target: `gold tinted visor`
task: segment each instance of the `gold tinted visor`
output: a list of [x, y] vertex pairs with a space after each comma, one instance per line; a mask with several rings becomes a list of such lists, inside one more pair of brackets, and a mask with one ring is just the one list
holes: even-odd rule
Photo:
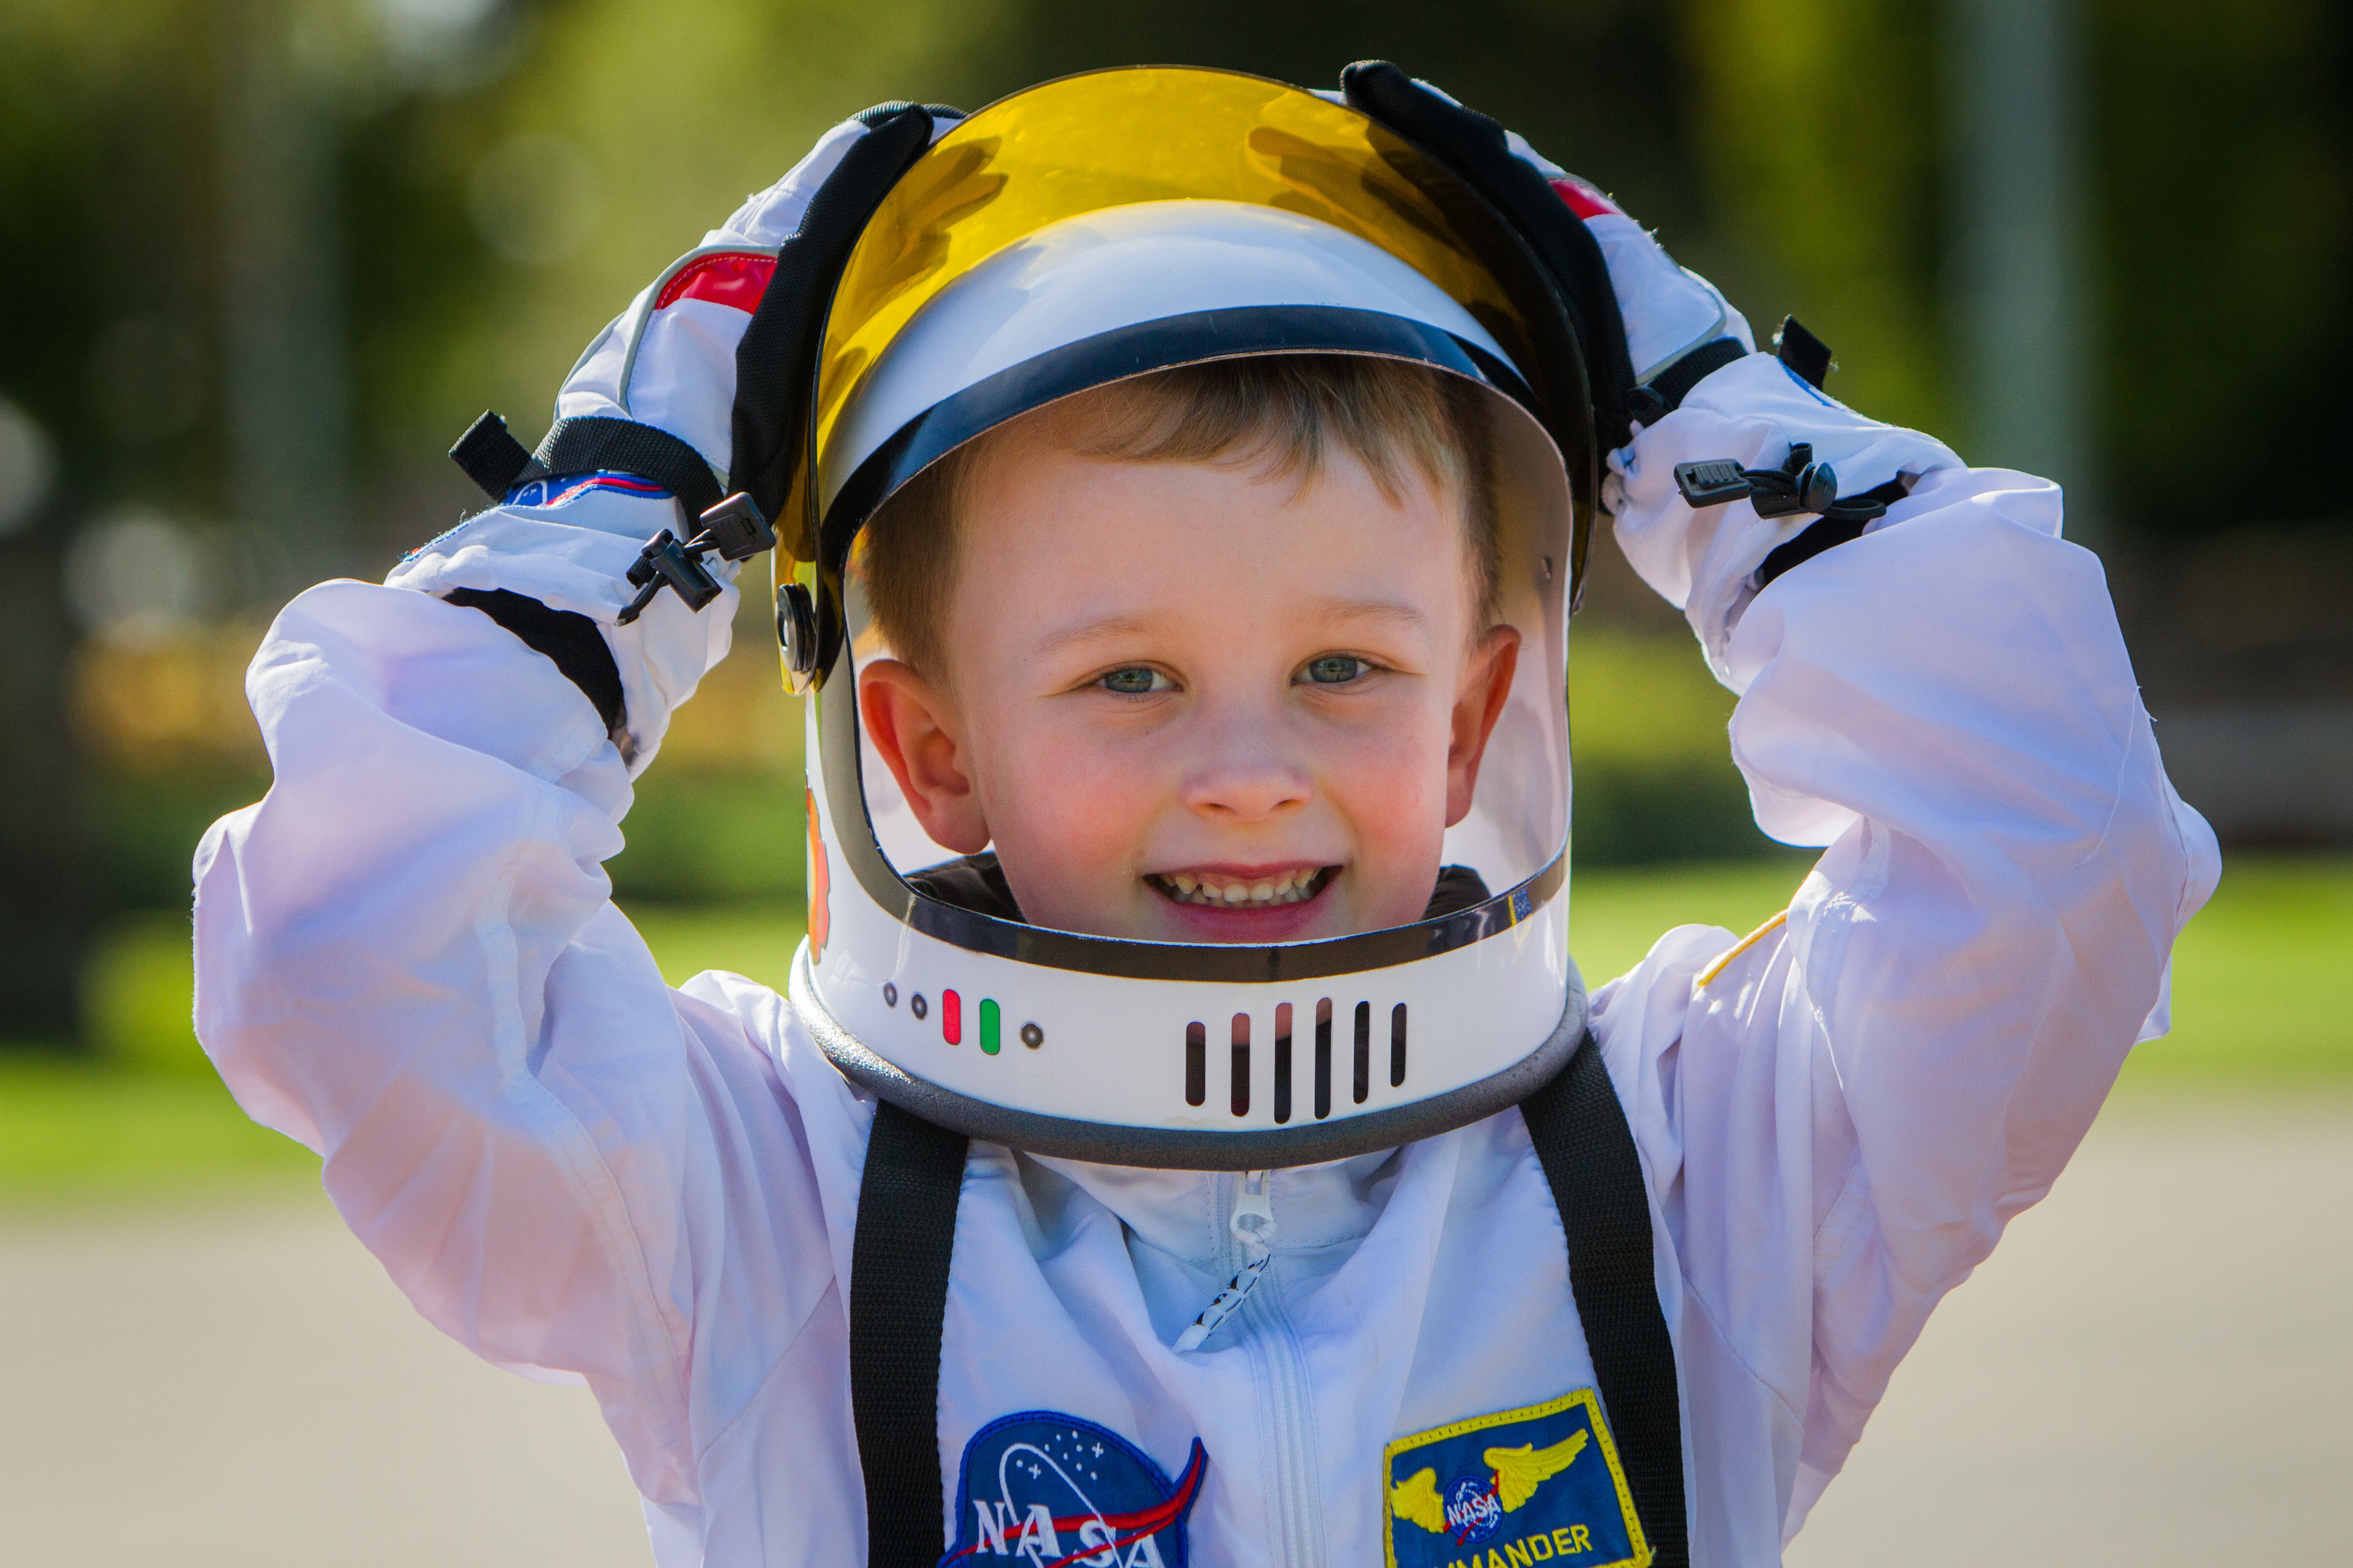
[[1136, 68], [1071, 77], [1016, 94], [966, 118], [917, 159], [881, 204], [851, 254], [829, 310], [818, 365], [811, 449], [786, 516], [809, 517], [811, 486], [860, 381], [917, 311], [967, 270], [1052, 224], [1113, 207], [1169, 200], [1210, 199], [1261, 205], [1315, 219], [1379, 247], [1428, 278], [1485, 327], [1525, 376], [1535, 368], [1528, 330], [1515, 300], [1546, 299], [1546, 286], [1492, 211], [1432, 159], [1356, 110], [1267, 79], [1189, 68]]

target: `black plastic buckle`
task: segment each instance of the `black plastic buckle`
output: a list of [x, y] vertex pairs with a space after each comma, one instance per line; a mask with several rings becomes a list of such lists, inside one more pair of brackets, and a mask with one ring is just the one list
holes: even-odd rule
[[1674, 479], [1687, 504], [1698, 510], [1748, 498], [1758, 516], [1767, 518], [1805, 514], [1833, 514], [1853, 521], [1867, 521], [1884, 514], [1884, 502], [1861, 500], [1841, 508], [1838, 503], [1838, 479], [1831, 464], [1813, 462], [1810, 444], [1796, 443], [1781, 469], [1745, 469], [1729, 458], [1680, 463], [1673, 469]]
[[485, 411], [449, 449], [449, 457], [495, 503], [502, 500], [532, 462], [532, 453], [512, 436], [503, 419], [493, 411]]
[[1740, 464], [1732, 459], [1690, 461], [1677, 465], [1672, 472], [1678, 487], [1687, 503], [1696, 510], [1741, 500], [1752, 493], [1754, 486]]
[[691, 610], [699, 613], [721, 595], [723, 586], [702, 563], [702, 557], [715, 553], [726, 561], [740, 562], [776, 546], [775, 531], [747, 495], [739, 491], [699, 516], [700, 531], [683, 543], [667, 528], [648, 543], [627, 574], [627, 581], [640, 591], [617, 616], [618, 625], [631, 625], [666, 585], [671, 587]]
[[1819, 391], [1823, 388], [1829, 374], [1837, 368], [1831, 348], [1804, 326], [1792, 315], [1788, 315], [1775, 334], [1774, 342], [1777, 356], [1793, 372]]

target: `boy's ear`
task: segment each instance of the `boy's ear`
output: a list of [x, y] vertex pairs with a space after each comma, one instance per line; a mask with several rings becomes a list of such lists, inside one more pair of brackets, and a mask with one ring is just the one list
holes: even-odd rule
[[935, 842], [962, 855], [984, 850], [990, 839], [977, 793], [965, 770], [967, 757], [952, 706], [916, 669], [898, 660], [886, 658], [869, 663], [859, 674], [859, 710], [869, 735], [927, 835]]
[[1516, 627], [1500, 624], [1488, 631], [1474, 649], [1454, 703], [1448, 763], [1446, 826], [1452, 827], [1469, 812], [1485, 746], [1511, 690], [1522, 638]]

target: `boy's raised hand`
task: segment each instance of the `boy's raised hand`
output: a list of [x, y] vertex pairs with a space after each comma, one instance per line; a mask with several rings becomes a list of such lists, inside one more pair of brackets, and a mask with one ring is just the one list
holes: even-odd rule
[[[1536, 169], [1599, 243], [1620, 309], [1635, 382], [1651, 387], [1709, 344], [1726, 340], [1743, 353], [1755, 352], [1754, 336], [1747, 321], [1710, 281], [1676, 263], [1653, 237], [1596, 186], [1544, 158], [1518, 132], [1505, 132], [1512, 153]], [[1655, 417], [1645, 420], [1639, 405], [1633, 412], [1638, 422], [1656, 423]]]
[[807, 384], [793, 367], [807, 363], [822, 297], [876, 203], [907, 164], [959, 115], [904, 103], [881, 105], [833, 127], [801, 162], [661, 273], [589, 345], [557, 393], [554, 425], [529, 455], [488, 417], [452, 452], [499, 504], [413, 552], [386, 581], [481, 609], [554, 662], [592, 702], [634, 774], [650, 760], [673, 710], [728, 650], [737, 563], [709, 555], [702, 563], [720, 589], [699, 606], [630, 579], [646, 545], [666, 529], [682, 541], [695, 531], [697, 516], [724, 497], [743, 492], [771, 522], [783, 509]]
[[1675, 264], [1652, 238], [1597, 188], [1539, 155], [1523, 137], [1389, 62], [1366, 59], [1345, 68], [1335, 100], [1345, 102], [1412, 142], [1464, 177], [1518, 234], [1557, 286], [1582, 342], [1597, 432], [1607, 449], [1624, 446], [1633, 425], [1655, 425], [1701, 375], [1755, 350], [1748, 324], [1706, 280]]
[[889, 102], [839, 123], [776, 184], [747, 198], [733, 215], [657, 279], [594, 342], [567, 378], [556, 401], [556, 418], [621, 417], [655, 426], [688, 442], [725, 482], [725, 492], [748, 492], [770, 520], [776, 520], [788, 482], [788, 441], [808, 389], [797, 368], [809, 362], [803, 339], [819, 330], [822, 298], [876, 204], [911, 161], [962, 117], [957, 110]]
[[[1561, 289], [1583, 341], [1597, 429], [1610, 455], [1600, 498], [1629, 563], [1654, 589], [1685, 613], [1720, 679], [1741, 690], [1746, 679], [1728, 661], [1728, 636], [1747, 604], [1777, 576], [1835, 543], [1908, 514], [1906, 501], [1925, 477], [1963, 467], [1942, 442], [1867, 418], [1821, 392], [1820, 374], [1757, 353], [1750, 326], [1713, 285], [1677, 263], [1602, 191], [1544, 158], [1521, 136], [1386, 62], [1366, 61], [1346, 68], [1341, 97], [1463, 171], [1529, 244]], [[1852, 517], [1822, 518], [1820, 506], [1759, 508], [1750, 499], [1694, 508], [1674, 476], [1679, 465], [1698, 462], [1825, 481], [1803, 494], [1856, 499]], [[1838, 529], [1799, 541], [1818, 521]]]

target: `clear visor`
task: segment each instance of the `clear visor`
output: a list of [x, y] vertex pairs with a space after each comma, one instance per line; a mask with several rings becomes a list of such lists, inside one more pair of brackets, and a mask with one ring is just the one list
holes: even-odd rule
[[[1514, 241], [1438, 166], [1356, 113], [1292, 88], [1219, 73], [1142, 69], [1050, 83], [979, 112], [945, 135], [902, 178], [859, 241], [837, 292], [818, 366], [811, 466], [800, 493], [812, 526], [798, 572], [816, 587], [828, 631], [815, 728], [828, 825], [859, 885], [883, 912], [957, 945], [1103, 973], [1169, 973], [1166, 963], [1110, 951], [1119, 939], [1039, 940], [940, 909], [905, 879], [960, 857], [929, 836], [856, 714], [860, 675], [890, 649], [852, 557], [860, 530], [907, 481], [969, 440], [1060, 399], [1134, 377], [1210, 361], [1269, 354], [1353, 354], [1418, 363], [1482, 387], [1499, 543], [1494, 618], [1520, 634], [1513, 683], [1487, 744], [1468, 814], [1445, 831], [1441, 864], [1475, 871], [1489, 895], [1480, 909], [1355, 935], [1324, 938], [1268, 965], [1345, 970], [1409, 962], [1506, 930], [1561, 888], [1570, 816], [1565, 647], [1581, 518], [1567, 462], [1590, 465], [1575, 424], [1556, 441], [1529, 375], [1552, 401], [1582, 374], [1514, 302], [1552, 299]], [[1247, 959], [1203, 960], [1240, 976]]]

